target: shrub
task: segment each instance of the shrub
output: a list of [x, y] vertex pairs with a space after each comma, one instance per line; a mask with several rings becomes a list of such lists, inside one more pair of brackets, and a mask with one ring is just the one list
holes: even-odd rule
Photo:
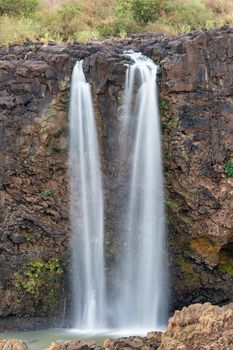
[[6, 15], [5, 15], [1, 17], [0, 18], [0, 43], [4, 44], [8, 44], [10, 42], [21, 42], [26, 39], [32, 40], [39, 37], [40, 27], [38, 23], [36, 22], [31, 18], [19, 17], [20, 18], [10, 17]]
[[75, 36], [82, 26], [80, 23], [79, 15], [80, 13], [80, 8], [79, 4], [75, 0], [75, 2], [64, 4], [64, 5], [53, 10], [43, 9], [35, 15], [35, 20], [40, 23], [41, 29], [41, 34], [40, 32], [41, 37], [47, 40], [53, 39], [58, 41], [67, 40], [71, 35]]
[[233, 178], [233, 162], [229, 161], [225, 163], [224, 166], [224, 172], [226, 177], [229, 178]]
[[207, 8], [205, 6], [204, 2], [201, 0], [188, 0], [184, 2], [182, 1], [177, 1], [175, 14], [174, 18], [172, 13], [172, 16], [175, 22], [183, 25], [181, 26], [189, 26], [190, 30], [201, 28], [204, 28], [207, 24], [209, 20], [210, 22], [212, 18], [212, 14], [211, 11]]
[[177, 127], [179, 123], [179, 118], [176, 116], [172, 118], [168, 121], [163, 123], [163, 128], [166, 129], [171, 130]]
[[101, 36], [105, 36], [110, 35], [112, 36], [119, 35], [123, 36], [128, 33], [139, 32], [142, 30], [142, 26], [135, 22], [135, 20], [127, 14], [121, 16], [119, 16], [110, 23], [102, 23], [102, 24], [99, 29], [99, 32]]
[[30, 234], [26, 237], [26, 241], [30, 243], [33, 243], [33, 236]]
[[168, 1], [160, 0], [131, 0], [131, 6], [133, 14], [133, 15], [136, 20], [145, 24], [149, 22], [154, 22], [160, 16], [162, 11], [166, 12], [170, 10], [171, 8], [167, 5], [169, 5]]
[[58, 21], [59, 31], [60, 31], [67, 35], [74, 32], [76, 27], [73, 22], [78, 20], [78, 17], [80, 13], [80, 6], [76, 3], [67, 3], [69, 4], [64, 4], [62, 7], [57, 10], [56, 19], [57, 23]]
[[3, 15], [18, 16], [22, 15], [29, 16], [34, 13], [39, 3], [39, 0], [0, 0], [0, 16]]
[[173, 8], [171, 0], [128, 0], [126, 1], [122, 0], [118, 0], [118, 14], [123, 14], [127, 12], [127, 11], [131, 11], [134, 18], [137, 21], [145, 24], [149, 22], [154, 22], [161, 14], [162, 13], [166, 13], [171, 12]]
[[53, 191], [49, 189], [45, 189], [41, 192], [41, 196], [44, 197], [51, 197], [53, 195]]

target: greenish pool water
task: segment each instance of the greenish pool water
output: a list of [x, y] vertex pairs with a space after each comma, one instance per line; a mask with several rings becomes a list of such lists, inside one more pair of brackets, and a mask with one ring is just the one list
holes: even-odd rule
[[31, 331], [6, 332], [0, 333], [0, 339], [18, 339], [24, 341], [28, 346], [32, 350], [44, 350], [48, 349], [52, 342], [59, 340], [83, 340], [92, 342], [96, 342], [98, 345], [102, 345], [105, 339], [110, 338], [114, 339], [115, 338], [126, 337], [132, 335], [136, 336], [138, 335], [145, 336], [149, 330], [147, 329], [104, 329], [101, 331], [96, 332], [92, 331], [79, 331], [74, 329], [70, 329], [58, 328], [57, 329], [51, 328], [51, 329]]
[[0, 339], [19, 339], [25, 342], [31, 350], [43, 350], [47, 349], [53, 341], [60, 340], [81, 340], [94, 341], [99, 344], [102, 344], [106, 336], [91, 335], [78, 333], [77, 332], [64, 329], [49, 329], [45, 330], [29, 331], [14, 332], [10, 332], [0, 333]]

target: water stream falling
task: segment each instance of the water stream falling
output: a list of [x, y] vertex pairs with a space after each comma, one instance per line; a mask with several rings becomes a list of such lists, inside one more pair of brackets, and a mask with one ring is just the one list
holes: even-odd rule
[[70, 217], [72, 236], [72, 277], [73, 299], [74, 327], [78, 329], [82, 329], [94, 331], [105, 326], [105, 283], [104, 272], [103, 235], [103, 202], [101, 172], [95, 118], [93, 109], [90, 85], [87, 83], [83, 72], [82, 61], [78, 61], [74, 68], [72, 78], [70, 109], [70, 152], [69, 156], [70, 166], [70, 189], [71, 193], [70, 202]]
[[122, 125], [120, 158], [124, 161], [120, 173], [125, 173], [121, 180], [124, 191], [125, 204], [122, 201], [121, 233], [117, 239], [122, 243], [118, 253], [118, 264], [114, 278], [118, 287], [111, 293], [115, 296], [106, 302], [105, 283], [104, 252], [103, 195], [97, 134], [90, 87], [85, 78], [81, 62], [77, 62], [73, 70], [70, 109], [70, 171], [71, 207], [70, 212], [72, 236], [72, 274], [74, 325], [76, 329], [94, 332], [113, 327], [118, 331], [125, 334], [138, 333], [163, 327], [167, 320], [167, 299], [166, 286], [167, 282], [165, 236], [163, 178], [159, 113], [156, 80], [158, 67], [148, 58], [139, 53], [129, 53], [125, 55], [131, 60], [126, 73], [125, 94], [122, 117], [123, 121]]
[[126, 55], [132, 60], [126, 72], [125, 93], [123, 110], [122, 143], [121, 157], [126, 160], [129, 167], [128, 188], [124, 229], [122, 237], [123, 242], [122, 263], [120, 274], [121, 287], [117, 303], [118, 325], [124, 328], [147, 329], [158, 329], [167, 322], [166, 268], [164, 204], [163, 179], [159, 111], [157, 93], [156, 78], [158, 67], [152, 60], [139, 53], [130, 53]]

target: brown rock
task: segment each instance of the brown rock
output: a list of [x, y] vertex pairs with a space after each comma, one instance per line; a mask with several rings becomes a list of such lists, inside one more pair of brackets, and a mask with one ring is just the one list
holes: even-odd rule
[[96, 343], [83, 341], [74, 340], [68, 341], [64, 341], [58, 340], [60, 341], [53, 342], [49, 348], [48, 350], [103, 350], [104, 348], [97, 345]]
[[149, 344], [151, 348], [156, 349], [158, 348], [161, 343], [162, 337], [162, 332], [156, 331], [151, 331], [153, 332], [148, 332], [147, 336], [148, 340], [148, 344]]
[[111, 344], [110, 349], [118, 350], [127, 349], [137, 349], [144, 350], [157, 349], [161, 343], [162, 332], [150, 332], [148, 337], [133, 336], [121, 338], [113, 340]]
[[204, 304], [195, 304], [183, 309], [182, 311], [176, 311], [173, 317], [170, 318], [167, 330], [162, 337], [162, 342], [158, 350], [212, 350], [230, 350], [233, 346], [233, 304], [221, 307], [211, 305], [209, 302]]
[[111, 339], [105, 339], [103, 343], [103, 347], [106, 349], [110, 348], [113, 342], [113, 340]]
[[5, 340], [0, 340], [0, 350], [29, 350], [28, 346], [22, 341], [21, 340], [11, 339]]

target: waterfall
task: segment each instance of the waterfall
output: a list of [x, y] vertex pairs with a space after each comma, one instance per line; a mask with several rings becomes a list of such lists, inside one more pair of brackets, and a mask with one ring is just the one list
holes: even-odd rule
[[167, 303], [166, 286], [167, 282], [165, 238], [164, 200], [160, 124], [156, 80], [158, 66], [150, 59], [139, 53], [126, 53], [133, 63], [128, 66], [126, 74], [124, 102], [122, 120], [121, 159], [123, 159], [123, 167], [128, 167], [128, 179], [126, 183], [126, 203], [124, 220], [125, 222], [122, 237], [123, 244], [122, 255], [122, 265], [119, 269], [119, 279], [121, 283], [117, 304], [116, 313], [119, 327], [139, 329], [157, 329], [166, 324], [167, 318]]
[[126, 73], [124, 102], [122, 110], [122, 123], [120, 143], [120, 158], [122, 166], [120, 170], [124, 192], [125, 203], [121, 203], [122, 211], [121, 234], [117, 238], [119, 244], [117, 273], [113, 276], [116, 281], [117, 288], [109, 293], [114, 296], [114, 300], [106, 302], [104, 264], [104, 233], [103, 195], [97, 134], [90, 87], [85, 78], [82, 66], [82, 61], [76, 63], [72, 77], [70, 112], [70, 151], [69, 155], [70, 165], [70, 219], [72, 235], [72, 280], [74, 323], [76, 329], [95, 332], [111, 325], [120, 330], [147, 330], [159, 329], [167, 323], [167, 282], [164, 199], [162, 160], [159, 111], [156, 80], [158, 68], [152, 60], [139, 53], [127, 53], [126, 56], [131, 60]]
[[104, 269], [103, 242], [104, 238], [103, 231], [103, 202], [101, 172], [95, 118], [92, 103], [92, 99], [90, 86], [86, 81], [83, 71], [83, 62], [79, 60], [74, 67], [72, 77], [70, 109], [70, 114], [69, 118], [70, 128], [69, 162], [70, 162], [70, 222], [72, 234], [71, 245], [72, 243], [72, 288], [73, 300], [72, 307], [74, 314], [74, 327], [78, 329], [95, 330], [105, 325], [105, 288]]

